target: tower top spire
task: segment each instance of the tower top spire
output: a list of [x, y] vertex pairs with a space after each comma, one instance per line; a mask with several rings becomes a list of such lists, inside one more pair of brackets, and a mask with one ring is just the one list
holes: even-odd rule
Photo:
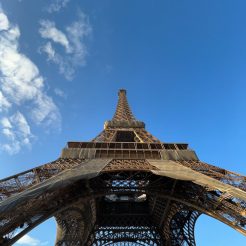
[[126, 94], [126, 90], [124, 89], [120, 89], [118, 93], [118, 102], [116, 110], [114, 116], [112, 120], [115, 121], [128, 121], [128, 122], [132, 121], [136, 121], [136, 120], [131, 110], [127, 100]]
[[137, 120], [136, 119], [132, 112], [127, 100], [126, 91], [125, 89], [120, 89], [118, 92], [118, 101], [115, 113], [111, 121], [106, 121], [104, 127], [105, 128], [114, 128], [118, 127], [129, 128], [137, 128], [141, 127], [144, 128], [145, 126], [146, 125], [142, 122]]

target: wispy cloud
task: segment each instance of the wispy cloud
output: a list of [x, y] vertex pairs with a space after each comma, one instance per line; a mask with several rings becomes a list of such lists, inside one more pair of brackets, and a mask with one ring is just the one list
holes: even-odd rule
[[9, 140], [9, 143], [4, 143], [1, 148], [11, 154], [14, 154], [19, 152], [21, 147], [24, 146], [30, 146], [31, 139], [33, 138], [30, 127], [24, 115], [19, 112], [16, 112], [16, 113], [9, 117], [3, 117], [1, 121], [2, 130], [2, 134], [6, 137], [7, 140]]
[[47, 55], [47, 60], [48, 62], [52, 62], [57, 65], [58, 65], [59, 73], [64, 75], [67, 80], [72, 80], [75, 71], [75, 67], [72, 62], [71, 57], [72, 56], [63, 55], [63, 57], [60, 53], [56, 52], [51, 42], [47, 42], [45, 45], [40, 48], [40, 51], [45, 54]]
[[48, 244], [47, 240], [46, 242], [42, 242], [39, 240], [30, 236], [28, 235], [29, 234], [25, 235], [15, 243], [18, 245], [31, 246], [41, 246], [39, 245], [45, 246], [43, 245], [48, 245]]
[[47, 10], [49, 13], [58, 12], [63, 8], [65, 8], [67, 4], [68, 4], [70, 0], [56, 0], [48, 6]]
[[0, 112], [5, 111], [3, 110], [8, 110], [11, 106], [11, 104], [7, 99], [2, 93], [0, 90]]
[[60, 90], [62, 89], [56, 88], [55, 87], [54, 92], [57, 96], [64, 98], [67, 98], [67, 95], [63, 92], [65, 91]]
[[39, 32], [42, 38], [49, 39], [53, 41], [55, 43], [57, 43], [65, 47], [67, 53], [71, 52], [71, 48], [69, 44], [69, 42], [65, 34], [61, 31], [57, 29], [54, 22], [47, 20], [41, 20], [40, 22], [41, 28], [40, 26]]
[[[38, 67], [25, 55], [19, 51], [19, 38], [21, 34], [19, 27], [10, 23], [6, 15], [0, 7], [0, 80], [1, 84], [0, 93], [0, 111], [3, 115], [1, 123], [2, 128], [1, 131], [6, 142], [2, 144], [2, 149], [12, 154], [17, 152], [25, 145], [29, 145], [32, 135], [30, 125], [31, 122], [38, 125], [43, 124], [47, 125], [58, 124], [59, 126], [60, 118], [60, 114], [58, 109], [51, 97], [48, 96], [45, 90], [44, 79], [40, 74]], [[10, 123], [12, 127], [6, 127], [6, 121]]]
[[[42, 38], [50, 40], [40, 48], [41, 52], [47, 55], [47, 60], [57, 65], [60, 73], [64, 75], [66, 79], [70, 80], [73, 78], [75, 71], [78, 66], [84, 66], [86, 63], [86, 57], [88, 53], [87, 48], [85, 44], [86, 38], [92, 33], [92, 28], [89, 22], [89, 18], [83, 12], [79, 12], [78, 19], [66, 27], [65, 27], [63, 31], [57, 28], [54, 22], [47, 20], [41, 20], [39, 32]], [[64, 52], [59, 51], [56, 47], [57, 44], [61, 45], [65, 48]]]

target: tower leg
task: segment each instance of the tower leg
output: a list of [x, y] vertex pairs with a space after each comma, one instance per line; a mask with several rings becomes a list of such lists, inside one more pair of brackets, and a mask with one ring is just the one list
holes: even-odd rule
[[72, 245], [70, 246], [84, 245], [91, 231], [94, 226], [96, 216], [95, 211], [95, 204], [94, 200], [89, 201], [91, 202], [86, 203], [82, 203], [78, 202], [74, 204], [60, 213], [56, 214], [55, 218], [57, 223], [57, 233], [55, 246], [61, 246], [65, 245], [67, 246]]

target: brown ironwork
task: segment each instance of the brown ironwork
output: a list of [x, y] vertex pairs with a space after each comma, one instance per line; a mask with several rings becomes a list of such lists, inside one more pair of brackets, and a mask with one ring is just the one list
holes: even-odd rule
[[117, 106], [116, 111], [112, 120], [115, 121], [123, 121], [121, 120], [130, 121], [136, 121], [136, 120], [129, 106], [126, 95], [126, 90], [122, 89], [118, 92], [119, 98]]
[[54, 161], [4, 179], [0, 180], [0, 245], [11, 245], [32, 229], [49, 218], [54, 216], [57, 222], [57, 232], [56, 245], [155, 245], [195, 245], [194, 231], [195, 223], [200, 214], [207, 214], [246, 235], [246, 177], [200, 161], [194, 151], [189, 148], [186, 143], [163, 143], [145, 130], [145, 124], [135, 118], [128, 104], [125, 90], [120, 90], [117, 108], [112, 121], [106, 121], [102, 132], [90, 142], [69, 142], [58, 159]]

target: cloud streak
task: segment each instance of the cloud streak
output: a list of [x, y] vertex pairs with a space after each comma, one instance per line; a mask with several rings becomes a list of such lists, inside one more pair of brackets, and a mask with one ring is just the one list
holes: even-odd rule
[[70, 0], [56, 0], [48, 6], [47, 11], [50, 13], [58, 12], [63, 8], [65, 8], [67, 4], [68, 4]]
[[67, 95], [61, 90], [62, 89], [56, 88], [55, 87], [54, 92], [56, 95], [65, 99], [67, 98]]
[[[57, 28], [54, 22], [52, 22], [49, 20], [41, 20], [39, 32], [41, 37], [48, 40], [40, 49], [41, 53], [43, 53], [47, 56], [47, 60], [57, 65], [59, 69], [59, 73], [64, 75], [67, 80], [72, 80], [77, 67], [86, 65], [86, 57], [88, 53], [86, 45], [85, 46], [86, 40], [92, 33], [92, 28], [89, 22], [89, 18], [83, 12], [79, 12], [77, 20], [73, 22], [69, 25], [65, 27], [63, 31]], [[64, 52], [58, 51], [57, 44], [64, 46]]]
[[57, 29], [54, 22], [47, 20], [41, 20], [40, 23], [41, 28], [40, 26], [39, 32], [42, 38], [49, 39], [53, 41], [55, 43], [57, 43], [61, 45], [65, 48], [67, 53], [71, 52], [71, 48], [69, 44], [69, 42], [65, 34], [61, 31]]
[[[19, 51], [19, 38], [21, 34], [18, 26], [11, 24], [2, 9], [0, 9], [0, 81], [1, 85], [0, 92], [0, 111], [3, 115], [1, 122], [1, 131], [3, 140], [2, 149], [10, 153], [11, 154], [16, 153], [24, 146], [30, 145], [31, 139], [33, 135], [31, 132], [30, 123], [38, 125], [45, 125], [60, 124], [60, 114], [58, 109], [51, 97], [48, 96], [45, 90], [44, 78], [40, 74], [38, 67], [25, 55]], [[12, 127], [7, 127], [6, 122], [9, 122]]]
[[48, 245], [48, 242], [42, 242], [39, 240], [30, 236], [27, 234], [25, 235], [15, 243], [18, 245], [31, 246]]
[[11, 144], [3, 144], [1, 148], [11, 154], [15, 154], [19, 152], [22, 146], [30, 146], [30, 142], [33, 137], [30, 127], [24, 115], [19, 112], [16, 112], [16, 113], [9, 117], [3, 117], [1, 121], [2, 129], [2, 134], [8, 139]]

